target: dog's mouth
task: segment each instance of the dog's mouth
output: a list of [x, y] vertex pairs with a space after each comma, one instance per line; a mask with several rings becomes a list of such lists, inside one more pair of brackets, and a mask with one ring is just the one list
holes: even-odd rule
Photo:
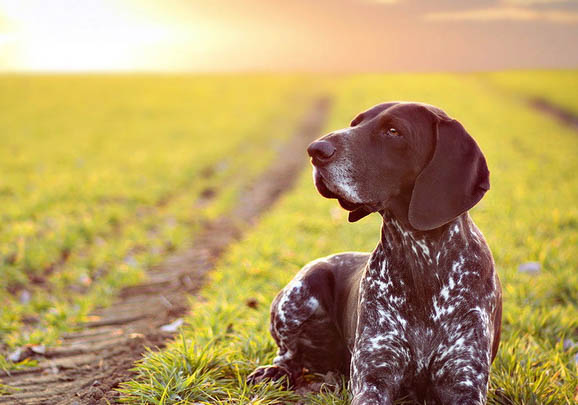
[[317, 189], [320, 194], [324, 197], [332, 199], [337, 199], [340, 205], [345, 209], [350, 211], [355, 209], [359, 207], [360, 205], [351, 202], [342, 197], [331, 190], [326, 184], [326, 182], [319, 171], [320, 170], [314, 170], [314, 182]]
[[353, 203], [332, 191], [327, 185], [320, 172], [318, 169], [314, 169], [314, 183], [319, 193], [324, 197], [332, 199], [337, 199], [341, 207], [350, 212], [349, 217], [349, 222], [354, 222], [360, 219], [374, 211], [369, 209], [363, 204]]

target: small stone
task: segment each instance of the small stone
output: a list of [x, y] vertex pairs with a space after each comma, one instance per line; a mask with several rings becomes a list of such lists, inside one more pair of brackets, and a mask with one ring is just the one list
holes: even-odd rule
[[25, 305], [29, 303], [31, 299], [31, 295], [29, 291], [25, 290], [23, 290], [20, 294], [19, 299], [20, 303]]
[[178, 318], [173, 322], [169, 324], [161, 326], [160, 330], [166, 332], [176, 332], [179, 328], [184, 322], [183, 318]]
[[44, 355], [46, 352], [46, 346], [44, 345], [34, 345], [36, 346], [31, 346], [30, 349], [33, 353]]
[[23, 352], [22, 348], [17, 348], [17, 349], [8, 355], [8, 360], [15, 363], [20, 361], [22, 357]]
[[540, 274], [541, 266], [539, 262], [527, 262], [522, 264], [518, 265], [518, 270], [520, 273], [524, 273], [532, 275]]

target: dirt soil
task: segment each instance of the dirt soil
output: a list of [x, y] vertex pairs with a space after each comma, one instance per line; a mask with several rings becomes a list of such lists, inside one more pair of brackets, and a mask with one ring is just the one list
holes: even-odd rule
[[563, 109], [542, 98], [534, 98], [528, 100], [529, 105], [543, 113], [547, 114], [569, 126], [578, 131], [578, 117], [571, 112]]
[[305, 147], [321, 133], [329, 108], [329, 99], [320, 99], [315, 103], [292, 138], [287, 141], [270, 167], [244, 190], [239, 201], [229, 214], [206, 224], [189, 249], [175, 254], [158, 267], [149, 270], [147, 283], [123, 289], [110, 307], [99, 309], [92, 314], [90, 321], [80, 326], [80, 331], [63, 336], [62, 343], [59, 347], [48, 347], [44, 353], [32, 353], [38, 361], [38, 366], [6, 373], [0, 371], [0, 382], [15, 389], [10, 394], [0, 396], [0, 404], [100, 404], [115, 403], [119, 395], [115, 390], [121, 382], [129, 380], [133, 375], [131, 368], [147, 349], [160, 350], [174, 335], [176, 328], [160, 328], [179, 320], [188, 310], [188, 297], [199, 290], [205, 276], [230, 245], [241, 237], [246, 230], [284, 193], [290, 190], [306, 161]]

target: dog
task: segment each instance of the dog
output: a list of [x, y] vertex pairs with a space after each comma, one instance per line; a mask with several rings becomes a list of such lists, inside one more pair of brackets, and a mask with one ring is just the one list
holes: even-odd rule
[[485, 404], [487, 395], [490, 367], [498, 349], [501, 327], [501, 288], [489, 246], [467, 212], [478, 203], [489, 188], [489, 170], [480, 148], [461, 124], [436, 107], [422, 103], [392, 102], [378, 105], [358, 115], [348, 128], [331, 133], [310, 144], [307, 151], [312, 160], [315, 187], [323, 197], [336, 199], [349, 213], [349, 221], [353, 222], [377, 211], [383, 219], [379, 243], [371, 254], [352, 252], [338, 254], [316, 260], [306, 265], [272, 302], [270, 331], [280, 350], [272, 365], [257, 368], [248, 378], [249, 384], [285, 378], [290, 386], [306, 371], [323, 373], [334, 370], [347, 375], [353, 404], [391, 404], [400, 397], [426, 404]]

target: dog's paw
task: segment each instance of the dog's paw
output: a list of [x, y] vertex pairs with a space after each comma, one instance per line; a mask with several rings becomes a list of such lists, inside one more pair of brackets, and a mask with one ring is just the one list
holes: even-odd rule
[[257, 384], [264, 381], [277, 381], [283, 379], [283, 386], [288, 387], [292, 385], [292, 377], [291, 373], [287, 368], [277, 365], [269, 365], [256, 368], [248, 377], [246, 382], [250, 385]]

